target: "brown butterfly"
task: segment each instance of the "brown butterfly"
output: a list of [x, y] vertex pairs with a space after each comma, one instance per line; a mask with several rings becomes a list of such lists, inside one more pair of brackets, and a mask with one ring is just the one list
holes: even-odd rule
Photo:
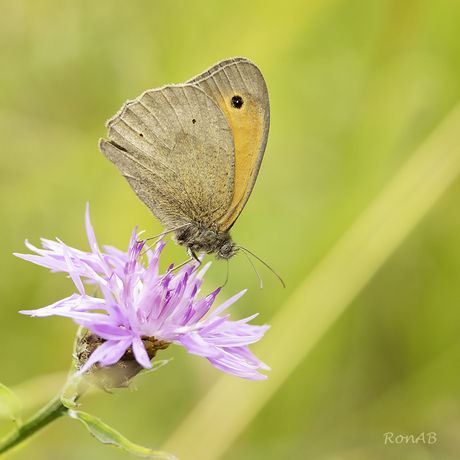
[[238, 217], [252, 192], [266, 147], [270, 120], [268, 91], [263, 77], [257, 66], [247, 58], [237, 57], [221, 61], [185, 83], [146, 91], [135, 100], [126, 102], [118, 113], [107, 122], [109, 141], [100, 138], [99, 148], [127, 180], [137, 195], [165, 227], [165, 233], [174, 232], [173, 238], [178, 244], [186, 247], [189, 255], [197, 260], [196, 252], [215, 253], [218, 259], [231, 259], [240, 248], [232, 241], [229, 231]]

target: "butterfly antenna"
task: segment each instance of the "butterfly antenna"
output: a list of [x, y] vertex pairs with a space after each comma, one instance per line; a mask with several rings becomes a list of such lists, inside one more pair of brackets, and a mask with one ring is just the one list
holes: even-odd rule
[[260, 284], [260, 288], [262, 291], [263, 287], [263, 283], [261, 278], [255, 266], [249, 256], [246, 252], [246, 250], [239, 246], [235, 246], [238, 247], [243, 252], [248, 259], [254, 270], [259, 280]]
[[[245, 251], [246, 251], [257, 259], [262, 263], [271, 271], [276, 275], [281, 282], [284, 288], [286, 287], [286, 286], [283, 280], [279, 274], [260, 258], [250, 251], [246, 249], [241, 247], [242, 246], [236, 246], [244, 252]], [[250, 260], [247, 254], [246, 255], [248, 258]]]

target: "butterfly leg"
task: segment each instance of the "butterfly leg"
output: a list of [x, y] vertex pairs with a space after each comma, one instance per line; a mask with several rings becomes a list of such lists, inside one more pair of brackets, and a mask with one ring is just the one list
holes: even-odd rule
[[187, 264], [193, 260], [193, 258], [189, 258], [189, 259], [182, 263], [176, 266], [169, 271], [171, 272], [177, 270]]
[[197, 269], [201, 264], [202, 263], [201, 261], [198, 257], [194, 251], [189, 248], [187, 248], [187, 253], [190, 257], [194, 259], [198, 262], [198, 266]]

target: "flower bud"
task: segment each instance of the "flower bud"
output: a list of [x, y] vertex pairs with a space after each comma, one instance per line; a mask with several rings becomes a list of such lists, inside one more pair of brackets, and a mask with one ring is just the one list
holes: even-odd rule
[[[129, 387], [131, 380], [144, 368], [136, 361], [131, 345], [117, 363], [107, 366], [102, 366], [98, 363], [93, 364], [83, 375], [90, 385], [96, 386], [107, 392], [112, 388], [125, 388]], [[77, 338], [76, 352], [74, 356], [76, 360], [76, 367], [79, 371], [84, 365], [95, 350], [106, 341], [89, 330], [88, 329], [85, 335]], [[172, 343], [162, 340], [158, 340], [153, 337], [142, 336], [141, 338], [150, 360], [154, 358], [158, 350], [164, 350]]]

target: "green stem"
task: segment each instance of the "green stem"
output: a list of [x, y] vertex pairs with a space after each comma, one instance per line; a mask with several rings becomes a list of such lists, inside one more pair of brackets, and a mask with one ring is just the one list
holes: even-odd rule
[[30, 437], [56, 419], [65, 414], [69, 409], [63, 405], [61, 401], [61, 393], [49, 403], [18, 428], [14, 430], [0, 440], [0, 454], [1, 454], [15, 447]]

